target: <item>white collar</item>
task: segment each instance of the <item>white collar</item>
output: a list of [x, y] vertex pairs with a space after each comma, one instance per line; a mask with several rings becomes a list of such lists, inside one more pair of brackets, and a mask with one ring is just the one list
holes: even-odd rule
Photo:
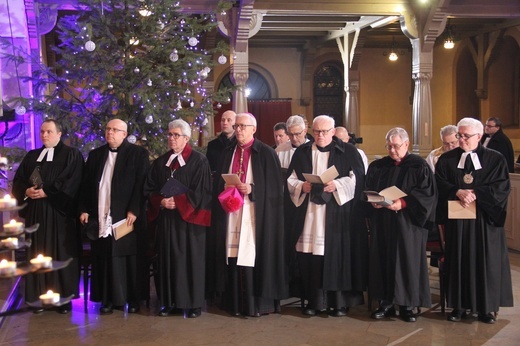
[[182, 167], [186, 164], [181, 154], [182, 152], [180, 153], [175, 153], [171, 154], [168, 160], [165, 165], [166, 167], [170, 167], [170, 166], [172, 162], [175, 158], [176, 156], [178, 159], [179, 165]]
[[41, 162], [47, 153], [47, 157], [46, 161], [48, 162], [52, 162], [53, 161], [54, 151], [54, 147], [50, 147], [52, 148], [44, 148], [40, 154], [37, 160], [37, 162]]
[[464, 167], [466, 159], [467, 156], [470, 155], [472, 161], [475, 169], [476, 170], [482, 169], [482, 167], [477, 154], [475, 152], [469, 151], [467, 152], [463, 152], [459, 161], [457, 168], [462, 169], [464, 169]]

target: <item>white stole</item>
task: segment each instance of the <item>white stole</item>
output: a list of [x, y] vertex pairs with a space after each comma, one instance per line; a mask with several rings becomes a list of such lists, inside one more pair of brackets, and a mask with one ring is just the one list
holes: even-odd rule
[[112, 234], [112, 219], [110, 213], [111, 189], [111, 185], [115, 163], [117, 156], [117, 152], [109, 151], [99, 186], [98, 199], [98, 209], [99, 231], [99, 238], [105, 238]]

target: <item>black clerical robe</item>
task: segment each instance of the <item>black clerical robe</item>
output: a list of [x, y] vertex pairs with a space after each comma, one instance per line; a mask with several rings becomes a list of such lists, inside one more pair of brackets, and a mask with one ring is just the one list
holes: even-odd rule
[[[81, 249], [81, 241], [80, 232], [77, 226], [77, 194], [80, 186], [84, 161], [80, 152], [76, 149], [65, 145], [60, 141], [54, 149], [53, 161], [49, 162], [45, 156], [41, 162], [36, 161], [44, 148], [29, 151], [22, 161], [15, 175], [13, 182], [13, 193], [19, 204], [28, 203], [27, 207], [19, 212], [20, 216], [25, 218], [26, 226], [33, 226], [36, 222], [40, 224], [39, 229], [28, 237], [33, 241], [27, 253], [29, 259], [39, 254], [43, 254], [51, 257], [55, 260], [63, 261], [72, 258], [71, 264], [65, 268], [48, 274], [28, 274], [25, 285], [26, 293], [25, 300], [31, 302], [39, 300], [39, 295], [50, 289], [59, 293], [64, 297], [72, 295], [79, 296], [78, 288], [79, 280], [79, 257]], [[47, 194], [47, 198], [24, 200], [26, 189], [32, 186], [29, 177], [37, 166], [41, 167], [40, 172], [43, 182], [43, 190]]]
[[[134, 231], [116, 241], [113, 236], [96, 239], [91, 242], [92, 260], [91, 300], [105, 304], [111, 303], [116, 306], [123, 305], [127, 302], [136, 303], [140, 300], [148, 298], [149, 276], [146, 254], [148, 242], [146, 231], [145, 202], [143, 195], [143, 185], [149, 166], [148, 151], [144, 148], [130, 143], [125, 139], [118, 149], [111, 184], [110, 214], [114, 223], [126, 218], [128, 210], [138, 217], [134, 223]], [[93, 150], [89, 154], [85, 167], [80, 196], [80, 213], [85, 212], [89, 214], [89, 220], [98, 220], [98, 209], [99, 185], [109, 153], [109, 145], [104, 145]]]
[[[456, 309], [470, 309], [475, 312], [486, 313], [499, 311], [499, 306], [513, 306], [512, 283], [504, 228], [510, 185], [508, 170], [504, 157], [496, 152], [479, 145], [476, 151], [482, 168], [477, 170], [471, 161], [463, 170], [456, 167], [464, 150], [457, 148], [444, 154], [440, 157], [436, 167], [436, 178], [439, 191], [438, 216], [439, 222], [445, 225], [446, 252], [445, 256], [447, 305]], [[475, 193], [477, 214], [476, 219], [447, 219], [448, 200], [458, 200], [455, 193], [460, 189], [473, 189]], [[463, 176], [470, 172], [474, 179], [471, 184], [464, 183]]]
[[[360, 155], [355, 147], [334, 137], [334, 141], [330, 145], [330, 154], [328, 160], [328, 167], [335, 166], [339, 174], [338, 178], [349, 176], [350, 170], [354, 173], [356, 181], [355, 194], [353, 199], [343, 205], [339, 205], [333, 196], [326, 204], [325, 247], [323, 259], [322, 280], [320, 287], [327, 291], [356, 291], [361, 292], [366, 289], [367, 246], [368, 236], [365, 227], [360, 227], [365, 222], [357, 222], [363, 218], [352, 213], [357, 207], [364, 185], [364, 166]], [[299, 207], [292, 206], [291, 222], [287, 224], [288, 242], [286, 251], [290, 254], [295, 252], [295, 246], [303, 230], [309, 202], [310, 193]], [[300, 181], [306, 181], [301, 173], [313, 173], [311, 153], [314, 142], [312, 141], [299, 146], [294, 153], [287, 171], [287, 177], [295, 171]], [[300, 272], [309, 269], [299, 267]], [[286, 194], [290, 193], [286, 187]]]
[[[208, 161], [204, 156], [187, 145], [183, 151], [182, 156], [186, 164], [180, 167], [177, 157], [169, 167], [166, 164], [173, 151], [168, 152], [154, 161], [146, 179], [144, 188], [145, 194], [149, 199], [149, 208], [157, 210], [155, 249], [158, 255], [157, 266], [156, 289], [161, 306], [187, 309], [204, 307], [205, 279], [205, 260], [206, 234], [211, 218], [211, 173]], [[160, 190], [171, 176], [188, 189], [187, 192], [174, 196], [176, 208], [172, 210], [160, 208], [160, 202], [165, 197], [160, 194]]]
[[[252, 273], [252, 287], [255, 296], [273, 299], [282, 299], [287, 297], [287, 287], [284, 254], [283, 227], [284, 223], [283, 202], [283, 189], [280, 177], [281, 173], [280, 163], [274, 150], [257, 139], [255, 139], [251, 149], [251, 164], [254, 180], [254, 206], [256, 218], [254, 225], [256, 245], [256, 254], [254, 267], [251, 267]], [[218, 292], [223, 292], [230, 289], [228, 279], [228, 268], [226, 254], [226, 239], [228, 216], [221, 206], [217, 197], [224, 189], [224, 181], [219, 174], [228, 172], [236, 145], [232, 145], [224, 149], [222, 157], [222, 170], [216, 177], [216, 188], [213, 195], [212, 226], [216, 234], [215, 244], [210, 245], [215, 247], [215, 270], [212, 274], [213, 278], [210, 282], [215, 282], [215, 288], [211, 290]]]
[[210, 168], [212, 173], [220, 170], [220, 166], [222, 162], [221, 157], [223, 151], [226, 147], [230, 145], [236, 141], [236, 139], [234, 135], [228, 138], [226, 134], [222, 133], [218, 137], [208, 142], [206, 153], [206, 156], [209, 162]]
[[[501, 153], [505, 157], [507, 164], [509, 173], [514, 173], [514, 150], [512, 144], [510, 140], [506, 135], [501, 128], [496, 132], [496, 133], [492, 135], [486, 147], [497, 151]], [[483, 144], [490, 135], [484, 134], [482, 138], [480, 143]]]
[[372, 299], [385, 301], [407, 307], [430, 307], [431, 303], [428, 269], [426, 254], [426, 243], [429, 229], [434, 226], [434, 220], [437, 194], [435, 180], [433, 173], [425, 160], [415, 154], [407, 154], [399, 164], [388, 156], [371, 163], [367, 172], [366, 183], [366, 190], [378, 191], [394, 185], [407, 194], [403, 199], [406, 205], [404, 209], [396, 212], [385, 208], [375, 209], [367, 202], [365, 208], [368, 214], [371, 238], [369, 260], [369, 292]]

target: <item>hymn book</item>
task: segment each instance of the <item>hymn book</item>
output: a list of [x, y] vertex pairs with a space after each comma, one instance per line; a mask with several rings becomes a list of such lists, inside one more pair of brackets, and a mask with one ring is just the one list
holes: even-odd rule
[[117, 222], [112, 225], [114, 239], [117, 240], [125, 236], [131, 232], [132, 232], [134, 228], [133, 224], [130, 226], [127, 225], [127, 218]]
[[392, 205], [394, 200], [407, 196], [408, 195], [395, 186], [391, 186], [380, 191], [381, 192], [371, 191], [364, 191], [365, 201], [372, 203], [378, 204], [383, 206], [387, 206]]
[[222, 178], [224, 179], [226, 185], [238, 185], [242, 184], [242, 182], [239, 177], [238, 174], [222, 174]]
[[161, 195], [167, 198], [180, 195], [186, 193], [188, 190], [188, 188], [176, 179], [172, 177], [167, 180], [167, 181], [161, 189], [160, 192]]
[[304, 177], [309, 183], [314, 184], [325, 184], [335, 179], [339, 174], [335, 166], [333, 165], [326, 170], [322, 174], [318, 175], [307, 173], [302, 173]]
[[476, 201], [471, 202], [468, 207], [464, 208], [461, 204], [459, 200], [455, 200], [451, 201], [448, 201], [448, 219], [476, 219]]

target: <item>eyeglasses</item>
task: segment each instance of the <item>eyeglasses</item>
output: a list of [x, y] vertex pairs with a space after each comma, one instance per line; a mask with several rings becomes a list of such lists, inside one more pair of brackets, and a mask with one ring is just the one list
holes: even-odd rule
[[467, 140], [474, 136], [475, 136], [479, 133], [471, 134], [473, 135], [463, 134], [458, 133], [454, 136], [458, 139], [462, 139]]
[[498, 127], [496, 125], [492, 125], [486, 124], [485, 127], [490, 128]]
[[169, 138], [174, 138], [176, 140], [180, 138], [180, 137], [184, 137], [186, 135], [174, 133], [168, 133], [165, 135]]
[[296, 137], [301, 135], [304, 131], [302, 130], [301, 132], [297, 133], [288, 133], [286, 134], [290, 137]]
[[236, 124], [232, 126], [233, 130], [237, 130], [237, 128], [240, 128], [241, 131], [245, 130], [248, 126], [254, 126], [256, 125], [242, 124]]
[[321, 134], [324, 136], [328, 134], [333, 128], [331, 128], [327, 130], [314, 130], [313, 128], [313, 133], [315, 136], [319, 136]]
[[397, 151], [398, 150], [407, 142], [402, 142], [404, 143], [391, 145], [389, 144], [385, 145], [385, 147], [388, 151], [389, 150], [393, 149]]
[[119, 129], [115, 128], [107, 127], [105, 128], [106, 132], [115, 132], [113, 133], [122, 132], [127, 132], [124, 130]]

